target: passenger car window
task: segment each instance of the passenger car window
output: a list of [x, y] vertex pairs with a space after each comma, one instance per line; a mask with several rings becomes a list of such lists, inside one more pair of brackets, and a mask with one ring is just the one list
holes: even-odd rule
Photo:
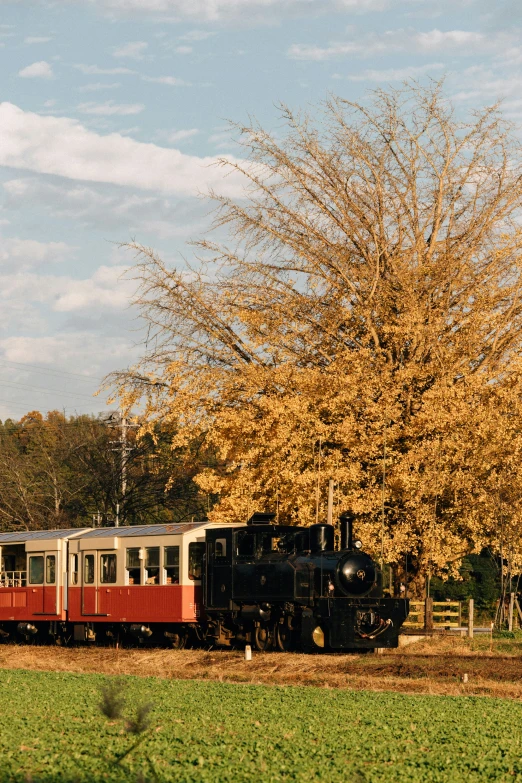
[[165, 580], [166, 584], [179, 584], [179, 546], [169, 546], [164, 548], [164, 560]]
[[90, 554], [84, 556], [84, 584], [94, 584], [94, 555]]
[[127, 548], [126, 553], [127, 585], [141, 585], [141, 564], [139, 556], [140, 552], [140, 548]]
[[102, 554], [100, 557], [100, 583], [116, 583], [116, 554]]
[[56, 578], [56, 559], [55, 555], [48, 555], [46, 558], [46, 584], [55, 584]]
[[37, 555], [35, 556], [29, 556], [29, 584], [42, 584], [44, 580], [44, 555]]
[[188, 575], [190, 580], [200, 580], [202, 576], [203, 557], [205, 552], [206, 543], [200, 542], [193, 542], [189, 544], [189, 571]]
[[146, 558], [145, 556], [145, 567], [146, 573], [145, 584], [159, 584], [159, 563], [160, 547], [154, 547], [145, 549]]
[[71, 585], [78, 585], [78, 564], [79, 558], [78, 554], [72, 554], [71, 557], [70, 573], [71, 581]]

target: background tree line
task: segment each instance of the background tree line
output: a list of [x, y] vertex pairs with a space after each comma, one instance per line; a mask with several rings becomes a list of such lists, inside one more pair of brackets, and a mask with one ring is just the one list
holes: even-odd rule
[[200, 468], [201, 456], [196, 442], [182, 452], [171, 449], [172, 431], [157, 426], [153, 432], [138, 438], [136, 426], [128, 430], [128, 450], [126, 456], [126, 492], [122, 496], [122, 474], [121, 433], [118, 416], [80, 416], [66, 417], [55, 410], [44, 415], [34, 410], [17, 421], [9, 419], [0, 425], [0, 529], [6, 531], [22, 529], [61, 528], [93, 525], [93, 517], [103, 525], [114, 523], [119, 509], [119, 524], [143, 524], [185, 521], [204, 515], [211, 500], [194, 484], [193, 477]]

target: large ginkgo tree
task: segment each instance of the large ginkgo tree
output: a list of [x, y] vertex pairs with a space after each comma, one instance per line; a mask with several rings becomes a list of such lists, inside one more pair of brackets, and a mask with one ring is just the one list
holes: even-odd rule
[[141, 364], [113, 377], [127, 409], [140, 400], [149, 421], [165, 420], [177, 428], [176, 447], [197, 437], [217, 456], [214, 468], [202, 468], [197, 480], [204, 491], [220, 497], [212, 518], [243, 521], [254, 509], [276, 510], [280, 521], [307, 524], [325, 518], [327, 482], [334, 479], [336, 508], [353, 510], [367, 547], [388, 562], [401, 562], [406, 552], [419, 575], [455, 568], [464, 554], [486, 545], [510, 547], [516, 559], [522, 485], [521, 463], [522, 441], [520, 350], [522, 344], [521, 251], [522, 170], [518, 138], [496, 105], [462, 118], [444, 95], [442, 84], [412, 84], [397, 90], [375, 90], [363, 104], [332, 97], [312, 113], [296, 113], [282, 106], [283, 125], [274, 135], [253, 123], [236, 127], [243, 155], [222, 165], [242, 174], [246, 189], [241, 199], [216, 196], [216, 232], [195, 243], [193, 260], [171, 269], [151, 250], [135, 244], [140, 291], [136, 301], [150, 329]]

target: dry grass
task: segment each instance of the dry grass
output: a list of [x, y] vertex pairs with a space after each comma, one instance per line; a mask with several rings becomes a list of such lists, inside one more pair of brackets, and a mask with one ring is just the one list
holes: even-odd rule
[[[471, 643], [462, 639], [446, 638], [417, 643], [403, 649], [386, 652], [382, 655], [311, 655], [271, 653], [254, 655], [253, 661], [245, 662], [243, 653], [236, 651], [224, 651], [92, 648], [88, 647], [58, 648], [47, 646], [23, 646], [7, 645], [0, 647], [0, 668], [63, 672], [120, 674], [181, 679], [206, 679], [230, 682], [360, 689], [409, 693], [463, 695], [482, 695], [522, 699], [522, 646], [519, 642], [508, 654], [498, 646], [491, 651], [484, 642]], [[463, 673], [468, 673], [468, 684], [461, 682]]]

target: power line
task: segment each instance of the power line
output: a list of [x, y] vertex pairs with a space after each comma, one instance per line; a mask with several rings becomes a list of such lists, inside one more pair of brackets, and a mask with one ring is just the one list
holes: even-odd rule
[[2, 357], [0, 360], [0, 367], [3, 364], [13, 364], [17, 366], [29, 368], [41, 373], [65, 375], [77, 378], [86, 381], [92, 381], [102, 382], [104, 379], [94, 376], [87, 376], [63, 370], [52, 369], [52, 368], [47, 369], [35, 365], [12, 361]]
[[[16, 407], [21, 409], [28, 413], [34, 411], [36, 407], [32, 407], [30, 403], [25, 403], [21, 401], [16, 402], [12, 400], [0, 398], [0, 403], [4, 403], [12, 407]], [[66, 406], [65, 410], [74, 411], [75, 409], [74, 407]], [[64, 410], [62, 405], [59, 410]], [[52, 410], [57, 410], [55, 409], [49, 409]], [[83, 415], [88, 415], [87, 413]]]
[[9, 386], [13, 386], [36, 392], [49, 394], [73, 396], [74, 397], [84, 397], [92, 400], [95, 395], [93, 394], [87, 394], [79, 392], [71, 392], [57, 388], [52, 389], [44, 387], [39, 387], [14, 381], [7, 381], [1, 380], [0, 385]]

